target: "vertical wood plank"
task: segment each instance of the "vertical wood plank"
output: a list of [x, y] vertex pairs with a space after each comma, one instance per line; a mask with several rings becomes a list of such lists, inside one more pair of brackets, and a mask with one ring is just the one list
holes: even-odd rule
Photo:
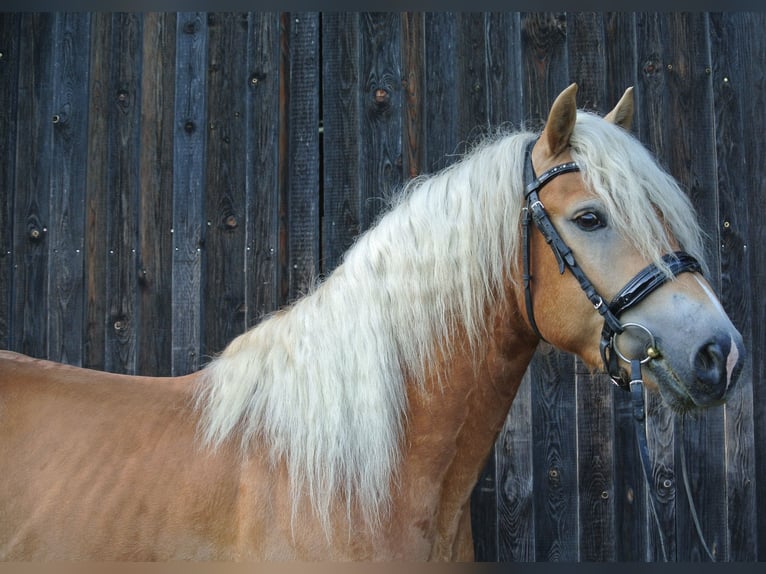
[[280, 84], [282, 80], [280, 73], [280, 18], [278, 14], [268, 13], [251, 13], [248, 17], [248, 44], [247, 57], [249, 90], [245, 98], [247, 127], [245, 145], [247, 160], [246, 186], [247, 242], [248, 255], [245, 260], [247, 280], [247, 326], [250, 326], [279, 306], [279, 262], [281, 246], [279, 239], [279, 200], [280, 196], [279, 163], [279, 137], [280, 121], [274, 121], [280, 114]]
[[533, 562], [537, 557], [537, 542], [535, 534], [534, 455], [534, 446], [532, 432], [532, 423], [531, 370], [528, 369], [511, 407], [508, 417], [496, 445], [497, 499], [498, 561]]
[[36, 13], [21, 15], [19, 50], [19, 86], [17, 116], [17, 134], [14, 219], [17, 223], [14, 240], [15, 265], [14, 292], [18, 294], [14, 299], [13, 312], [16, 318], [11, 345], [11, 349], [36, 357], [45, 357], [47, 353], [47, 332], [46, 325], [48, 309], [47, 250], [53, 117], [52, 57], [54, 30], [53, 14]]
[[202, 343], [202, 304], [201, 293], [202, 249], [205, 237], [204, 202], [206, 120], [207, 16], [201, 13], [179, 13], [177, 19], [176, 77], [174, 143], [173, 212], [172, 321], [172, 374], [179, 375], [196, 370], [199, 366]]
[[88, 108], [87, 104], [89, 37], [90, 20], [88, 14], [58, 13], [54, 24], [53, 93], [54, 122], [50, 188], [50, 211], [54, 214], [49, 223], [49, 249], [48, 290], [50, 298], [48, 320], [48, 348], [46, 354], [49, 359], [77, 365], [82, 364], [83, 300], [82, 296], [84, 233], [85, 169], [87, 161], [87, 134]]
[[511, 13], [487, 13], [485, 22], [487, 69], [487, 97], [488, 103], [487, 116], [491, 127], [508, 127], [521, 128], [523, 121], [523, 100], [521, 28], [520, 12]]
[[[663, 559], [658, 531], [650, 509], [647, 488], [651, 488], [658, 496], [657, 510], [660, 528], [665, 538], [665, 549], [670, 560], [674, 560], [676, 556], [676, 473], [674, 457], [674, 431], [672, 416], [659, 402], [655, 394], [650, 393], [647, 397], [647, 440], [652, 461], [652, 476], [648, 485], [642, 481], [640, 495], [647, 514], [643, 518], [647, 541], [642, 560], [658, 561]], [[639, 137], [665, 168], [669, 167], [668, 156], [670, 123], [664, 120], [670, 116], [667, 98], [667, 81], [665, 71], [666, 64], [663, 53], [663, 42], [668, 33], [666, 19], [659, 15], [639, 13], [636, 19], [636, 33], [637, 55], [641, 73], [637, 86], [638, 100], [636, 123]]]
[[287, 101], [285, 106], [288, 144], [287, 170], [285, 184], [287, 207], [287, 239], [286, 302], [292, 301], [311, 290], [319, 270], [319, 242], [316, 231], [319, 226], [319, 169], [318, 165], [319, 143], [319, 15], [315, 13], [292, 13], [285, 16], [288, 47], [286, 67], [289, 82]]
[[[755, 480], [758, 518], [759, 517], [757, 543], [758, 560], [766, 560], [766, 519], [763, 511], [766, 498], [766, 455], [762, 446], [766, 443], [766, 325], [763, 319], [766, 315], [766, 302], [762, 287], [766, 282], [766, 254], [760, 246], [766, 245], [766, 227], [763, 223], [762, 211], [752, 211], [757, 214], [759, 224], [751, 226], [748, 236], [748, 250], [751, 284], [750, 296], [753, 315], [751, 355], [753, 374], [754, 444], [759, 445], [755, 453], [755, 475], [745, 480]], [[762, 12], [742, 14], [743, 32], [737, 32], [743, 43], [740, 49], [742, 61], [747, 63], [742, 73], [741, 86], [743, 93], [743, 115], [745, 119], [745, 151], [747, 201], [748, 209], [756, 210], [766, 203], [766, 166], [762, 160], [766, 155], [763, 134], [766, 129], [766, 100], [766, 79], [762, 62], [766, 61], [766, 43], [759, 31], [764, 29], [766, 18]]]
[[[716, 291], [720, 292], [720, 243], [715, 144], [715, 130], [713, 112], [709, 34], [706, 14], [675, 14], [668, 16], [668, 32], [665, 55], [671, 115], [683, 129], [671, 129], [671, 172], [684, 186], [694, 203], [701, 225], [711, 241], [708, 261], [711, 273], [708, 279]], [[725, 486], [723, 420], [723, 409], [708, 409], [693, 417], [687, 417], [684, 436], [677, 435], [676, 447], [680, 447], [680, 440], [685, 440], [686, 462], [692, 498], [706, 511], [699, 516], [703, 533], [714, 556], [725, 557], [728, 551], [726, 547], [726, 502], [720, 491]], [[708, 560], [695, 529], [686, 499], [684, 483], [677, 471], [677, 490], [681, 495], [677, 504], [678, 560]]]
[[89, 92], [88, 151], [89, 163], [85, 185], [86, 189], [85, 212], [85, 258], [84, 265], [86, 306], [83, 339], [83, 356], [82, 365], [87, 368], [102, 370], [106, 368], [106, 319], [107, 297], [106, 293], [108, 240], [107, 233], [111, 218], [107, 206], [108, 191], [111, 183], [109, 178], [110, 160], [110, 120], [114, 99], [111, 74], [112, 52], [112, 15], [107, 13], [92, 14], [91, 45], [90, 49]]
[[424, 169], [425, 173], [433, 173], [451, 164], [454, 160], [454, 153], [457, 148], [457, 124], [456, 55], [457, 20], [454, 13], [442, 12], [426, 13], [424, 36], [428, 39], [425, 48], [425, 67], [424, 118], [426, 133], [426, 140], [423, 153]]
[[360, 162], [360, 125], [362, 120], [360, 111], [361, 85], [359, 53], [360, 47], [359, 13], [333, 13], [323, 15], [322, 22], [323, 94], [322, 98], [323, 140], [322, 152], [323, 172], [322, 273], [327, 274], [337, 267], [344, 253], [361, 231]]
[[[458, 15], [457, 22], [458, 32], [457, 39], [457, 74], [455, 88], [457, 95], [458, 123], [457, 130], [462, 149], [458, 149], [458, 155], [463, 155], [482, 137], [489, 132], [488, 116], [489, 96], [488, 53], [489, 49], [486, 42], [485, 15], [481, 13], [464, 13]], [[471, 517], [476, 559], [485, 561], [498, 559], [497, 521], [497, 490], [494, 449], [491, 449], [487, 463], [472, 494], [471, 505]]]
[[401, 25], [399, 13], [366, 13], [361, 16], [360, 29], [361, 35], [360, 72], [362, 80], [361, 109], [364, 120], [361, 125], [362, 156], [360, 161], [361, 179], [361, 231], [366, 230], [373, 224], [379, 214], [387, 205], [387, 200], [402, 184], [402, 118]]
[[[528, 372], [518, 391], [495, 445], [493, 458], [482, 476], [482, 482], [488, 474], [493, 482], [495, 510], [489, 525], [483, 527], [486, 532], [494, 527], [495, 560], [514, 561], [527, 562], [535, 559], [535, 547], [533, 501], [532, 437], [529, 431], [532, 425], [530, 380]], [[487, 113], [491, 128], [521, 127], [523, 106], [520, 14], [486, 14], [485, 18], [487, 71]]]
[[[613, 387], [612, 394], [612, 413], [614, 425], [610, 433], [613, 452], [613, 465], [612, 490], [615, 518], [614, 531], [616, 559], [620, 561], [642, 561], [644, 554], [647, 510], [644, 504], [646, 500], [642, 495], [644, 484], [642, 465], [638, 455], [632, 405], [629, 394]], [[602, 112], [612, 109], [627, 88], [637, 84], [636, 36], [635, 15], [621, 12], [604, 14], [605, 66], [605, 100]]]
[[[540, 561], [574, 561], [579, 557], [577, 508], [578, 510], [576, 447], [576, 408], [574, 361], [572, 356], [557, 351], [548, 345], [542, 345], [530, 365], [534, 444], [535, 510], [536, 559]], [[526, 117], [535, 127], [543, 125], [553, 99], [569, 84], [566, 38], [566, 19], [563, 14], [535, 13], [522, 16], [523, 59]]]
[[110, 52], [112, 56], [110, 79], [105, 99], [109, 104], [109, 170], [107, 187], [103, 192], [106, 196], [108, 218], [105, 226], [108, 251], [106, 257], [106, 309], [105, 369], [114, 372], [136, 373], [137, 367], [136, 345], [139, 317], [137, 311], [137, 271], [139, 254], [137, 250], [139, 138], [141, 111], [140, 105], [141, 97], [140, 93], [142, 24], [140, 14], [115, 14], [113, 18], [113, 33]]
[[[578, 483], [580, 535], [580, 561], [614, 561], [616, 556], [614, 489], [613, 430], [613, 386], [607, 376], [594, 374], [577, 358], [575, 362], [576, 383]], [[603, 15], [587, 12], [570, 14], [567, 19], [569, 64], [573, 81], [578, 83], [577, 106], [603, 114], [610, 110], [606, 101], [606, 54], [607, 48]]]
[[140, 91], [141, 103], [140, 143], [139, 156], [138, 241], [140, 257], [137, 263], [139, 333], [137, 344], [137, 371], [142, 374], [167, 376], [171, 374], [172, 317], [173, 195], [175, 112], [176, 15], [172, 14], [146, 13], [143, 18], [142, 55], [142, 69]]
[[456, 70], [457, 74], [452, 90], [457, 93], [457, 136], [460, 143], [455, 151], [459, 157], [463, 155], [488, 132], [488, 103], [487, 48], [486, 41], [485, 14], [469, 12], [458, 14], [457, 21], [456, 51], [457, 61]]
[[426, 127], [424, 121], [425, 77], [426, 72], [425, 65], [425, 15], [421, 13], [404, 13], [402, 17], [402, 76], [404, 116], [403, 155], [403, 175], [405, 179], [411, 179], [420, 174], [424, 168], [424, 146], [426, 135]]
[[[722, 287], [725, 307], [744, 335], [749, 359], [732, 398], [725, 407], [729, 536], [729, 560], [763, 560], [766, 553], [766, 524], [763, 511], [766, 494], [766, 461], [762, 446], [766, 440], [766, 372], [765, 364], [766, 336], [763, 319], [766, 315], [766, 307], [760, 286], [766, 281], [766, 254], [758, 247], [766, 243], [766, 229], [760, 208], [766, 201], [766, 176], [763, 158], [766, 152], [762, 135], [766, 127], [765, 99], [766, 79], [762, 62], [766, 61], [766, 44], [760, 32], [766, 24], [766, 15], [759, 13], [710, 15], [715, 31], [712, 37], [720, 43], [720, 50], [714, 49], [713, 83], [717, 102], [718, 155], [726, 158], [719, 167], [721, 217], [724, 222], [721, 257]], [[741, 116], [741, 132], [736, 131], [737, 115]]]
[[0, 157], [4, 158], [0, 163], [0, 348], [9, 349], [12, 340], [14, 316], [13, 317], [14, 239], [15, 221], [13, 215], [15, 192], [14, 176], [16, 169], [17, 139], [17, 96], [19, 89], [20, 26], [21, 18], [19, 14], [1, 13], [0, 18], [0, 111]]
[[210, 356], [223, 350], [226, 344], [246, 329], [245, 244], [246, 189], [245, 144], [246, 115], [245, 104], [250, 80], [246, 61], [239, 56], [246, 53], [249, 35], [249, 22], [246, 14], [221, 13], [208, 15], [209, 47], [209, 61], [207, 85], [207, 126], [205, 205], [207, 231], [205, 245], [206, 260], [203, 291], [205, 295], [204, 318], [204, 356]]

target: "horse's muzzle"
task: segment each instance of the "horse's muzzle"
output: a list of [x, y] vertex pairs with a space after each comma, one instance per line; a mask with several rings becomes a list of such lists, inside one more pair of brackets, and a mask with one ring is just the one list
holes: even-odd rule
[[699, 406], [703, 406], [722, 403], [727, 393], [735, 384], [742, 370], [744, 356], [742, 339], [739, 333], [732, 334], [725, 332], [719, 332], [696, 349], [691, 358], [691, 363], [694, 380], [692, 387], [688, 389], [693, 402]]

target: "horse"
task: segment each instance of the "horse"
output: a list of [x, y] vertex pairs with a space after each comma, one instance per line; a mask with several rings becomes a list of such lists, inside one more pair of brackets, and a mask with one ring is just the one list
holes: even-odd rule
[[0, 555], [5, 560], [70, 559], [109, 560], [470, 560], [473, 556], [469, 498], [540, 340], [579, 356], [593, 371], [604, 370], [625, 389], [640, 378], [674, 410], [685, 411], [721, 404], [737, 379], [744, 357], [743, 341], [705, 279], [704, 243], [690, 199], [629, 130], [634, 112], [631, 88], [605, 117], [577, 108], [575, 83], [557, 95], [540, 133], [521, 129], [488, 137], [449, 168], [409, 182], [377, 223], [357, 239], [335, 271], [289, 307], [278, 311], [238, 337], [199, 371], [184, 376], [160, 378], [105, 373], [4, 352], [0, 355]]

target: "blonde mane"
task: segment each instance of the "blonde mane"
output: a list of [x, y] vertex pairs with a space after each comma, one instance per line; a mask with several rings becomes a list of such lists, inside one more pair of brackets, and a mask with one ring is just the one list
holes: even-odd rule
[[[215, 446], [232, 439], [240, 441], [244, 455], [256, 439], [269, 447], [272, 459], [286, 462], [294, 499], [306, 494], [319, 518], [328, 526], [330, 507], [337, 497], [359, 508], [371, 526], [385, 516], [400, 453], [400, 443], [407, 409], [405, 379], [423, 383], [427, 365], [440, 353], [450, 354], [450, 334], [459, 323], [477, 349], [492, 319], [484, 313], [504, 296], [503, 282], [518, 276], [519, 229], [523, 195], [524, 146], [535, 134], [520, 132], [490, 138], [457, 163], [433, 176], [412, 180], [386, 215], [356, 242], [335, 272], [309, 295], [240, 336], [206, 367], [198, 398], [204, 441]], [[637, 141], [622, 130], [592, 115], [580, 111], [572, 140], [573, 155], [582, 166], [585, 179], [605, 201], [617, 226], [650, 258], [658, 262], [668, 243], [658, 211], [683, 248], [699, 258], [702, 252], [699, 229], [688, 199]]]

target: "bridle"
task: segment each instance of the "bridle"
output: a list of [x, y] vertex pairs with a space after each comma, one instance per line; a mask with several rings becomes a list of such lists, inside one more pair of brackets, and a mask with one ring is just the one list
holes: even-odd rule
[[[531, 328], [540, 339], [545, 340], [535, 322], [531, 286], [533, 278], [531, 274], [529, 226], [533, 222], [553, 251], [562, 275], [568, 268], [579, 284], [587, 298], [604, 319], [600, 343], [600, 352], [605, 370], [617, 386], [631, 394], [639, 449], [646, 483], [650, 485], [651, 467], [646, 436], [643, 380], [641, 370], [643, 365], [661, 356], [656, 340], [650, 329], [640, 323], [630, 322], [621, 323], [619, 317], [626, 311], [634, 307], [673, 277], [686, 272], [703, 272], [700, 263], [691, 255], [683, 250], [663, 255], [662, 259], [669, 271], [669, 275], [653, 263], [637, 273], [617, 294], [608, 305], [579, 266], [572, 251], [555, 228], [538, 194], [546, 184], [559, 175], [580, 171], [580, 167], [575, 161], [558, 164], [536, 177], [532, 161], [532, 150], [538, 138], [534, 138], [526, 147], [524, 174], [526, 204], [522, 211], [523, 275], [526, 313]], [[628, 329], [640, 330], [649, 338], [642, 357], [627, 357], [617, 348], [616, 339]], [[693, 520], [703, 546], [712, 562], [714, 558], [704, 539], [688, 485], [685, 465], [682, 458], [682, 469]], [[657, 495], [650, 487], [652, 509], [658, 529], [663, 557], [667, 561], [665, 543], [656, 508]], [[620, 366], [620, 360], [630, 365], [630, 373], [628, 379]]]
[[[529, 226], [533, 222], [553, 251], [562, 275], [567, 268], [576, 279], [588, 299], [604, 319], [599, 350], [605, 369], [615, 384], [626, 390], [630, 390], [630, 383], [635, 373], [631, 373], [631, 379], [626, 379], [619, 365], [620, 359], [631, 365], [631, 371], [638, 369], [640, 375], [640, 366], [660, 356], [654, 335], [647, 327], [638, 323], [621, 323], [619, 319], [622, 313], [634, 307], [671, 278], [685, 272], [701, 272], [701, 265], [694, 257], [682, 250], [667, 254], [661, 257], [671, 274], [666, 273], [653, 263], [642, 270], [622, 288], [608, 305], [578, 264], [572, 251], [555, 228], [539, 197], [539, 193], [546, 184], [559, 175], [581, 171], [577, 162], [562, 163], [549, 169], [537, 178], [532, 163], [531, 152], [537, 139], [533, 139], [527, 146], [525, 159], [526, 205], [523, 209], [522, 219], [523, 263], [523, 278], [526, 312], [531, 327], [539, 338], [545, 340], [538, 328], [534, 318], [531, 284]], [[648, 336], [648, 344], [645, 348], [646, 356], [638, 358], [628, 358], [619, 351], [615, 339], [627, 329], [641, 330]]]

